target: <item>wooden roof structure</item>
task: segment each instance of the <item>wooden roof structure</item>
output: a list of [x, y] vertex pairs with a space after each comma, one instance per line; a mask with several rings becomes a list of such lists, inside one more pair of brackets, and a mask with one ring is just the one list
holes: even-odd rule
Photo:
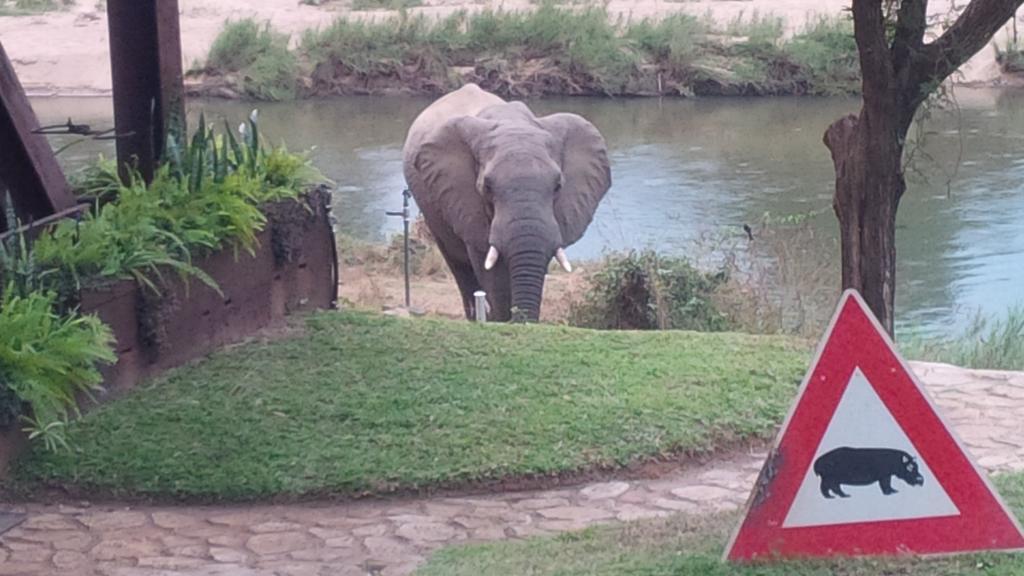
[[[138, 170], [146, 180], [150, 180], [170, 136], [183, 143], [186, 131], [178, 0], [107, 0], [117, 156], [123, 175], [129, 166]], [[35, 226], [78, 212], [77, 203], [49, 145], [11, 63], [0, 42], [0, 202], [9, 194], [20, 221]], [[0, 217], [0, 232], [4, 232], [4, 221]]]

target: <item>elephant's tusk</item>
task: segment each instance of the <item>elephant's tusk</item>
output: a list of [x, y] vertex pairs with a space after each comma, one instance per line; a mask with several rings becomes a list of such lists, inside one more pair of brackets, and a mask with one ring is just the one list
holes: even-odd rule
[[490, 246], [490, 248], [486, 256], [484, 266], [485, 270], [491, 270], [494, 266], [498, 259], [499, 255], [498, 250], [494, 246]]
[[571, 273], [572, 271], [572, 266], [565, 252], [564, 248], [558, 248], [555, 257], [558, 262], [565, 271]]

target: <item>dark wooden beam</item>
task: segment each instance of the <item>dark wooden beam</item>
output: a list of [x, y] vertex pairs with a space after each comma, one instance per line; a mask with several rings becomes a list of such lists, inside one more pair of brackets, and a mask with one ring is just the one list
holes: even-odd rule
[[66, 218], [79, 218], [90, 208], [90, 204], [83, 203], [68, 209], [57, 212], [49, 216], [34, 221], [30, 224], [25, 224], [13, 230], [7, 230], [0, 233], [0, 243], [13, 236], [19, 236], [23, 235], [30, 240], [37, 238], [42, 231]]
[[118, 163], [124, 176], [126, 165], [136, 166], [147, 181], [151, 179], [156, 165], [163, 154], [168, 134], [182, 142], [185, 128], [184, 94], [178, 6], [177, 0], [107, 0], [116, 131], [120, 136], [117, 143]]
[[[22, 221], [38, 220], [75, 206], [75, 201], [64, 175], [45, 136], [32, 133], [39, 128], [39, 123], [1, 42], [0, 45], [0, 204], [5, 193], [9, 191], [17, 214]], [[6, 225], [0, 215], [0, 231]]]

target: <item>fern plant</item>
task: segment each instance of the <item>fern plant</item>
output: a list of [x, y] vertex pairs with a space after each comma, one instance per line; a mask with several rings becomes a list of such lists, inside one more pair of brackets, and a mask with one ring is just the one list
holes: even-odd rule
[[65, 427], [71, 413], [77, 412], [77, 394], [99, 390], [102, 378], [95, 365], [99, 362], [112, 363], [116, 358], [112, 348], [113, 338], [109, 328], [94, 316], [83, 316], [73, 312], [61, 315], [55, 311], [55, 293], [35, 291], [25, 296], [18, 295], [13, 285], [8, 284], [0, 301], [0, 386], [9, 390], [30, 408], [30, 414], [21, 416], [31, 439], [40, 439], [48, 449], [66, 448]]
[[150, 288], [157, 289], [153, 279], [161, 277], [161, 268], [172, 269], [186, 276], [195, 276], [213, 286], [214, 282], [200, 270], [191, 264], [190, 250], [186, 243], [161, 221], [159, 198], [146, 192], [145, 185], [130, 183], [121, 189], [117, 201], [105, 204], [86, 214], [81, 221], [64, 220], [38, 239], [33, 248], [35, 261], [44, 267], [66, 271], [79, 287], [94, 282], [108, 279], [131, 278]]

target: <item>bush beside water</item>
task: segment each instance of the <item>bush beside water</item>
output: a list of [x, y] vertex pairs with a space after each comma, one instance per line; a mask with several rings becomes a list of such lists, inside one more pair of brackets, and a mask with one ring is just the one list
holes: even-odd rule
[[572, 305], [568, 322], [573, 326], [604, 329], [678, 329], [704, 331], [721, 331], [730, 328], [730, 323], [726, 315], [717, 309], [712, 298], [716, 289], [727, 281], [728, 277], [724, 272], [710, 274], [699, 271], [685, 259], [661, 256], [653, 251], [633, 252], [606, 257], [600, 268], [591, 276], [589, 289], [583, 300]]

